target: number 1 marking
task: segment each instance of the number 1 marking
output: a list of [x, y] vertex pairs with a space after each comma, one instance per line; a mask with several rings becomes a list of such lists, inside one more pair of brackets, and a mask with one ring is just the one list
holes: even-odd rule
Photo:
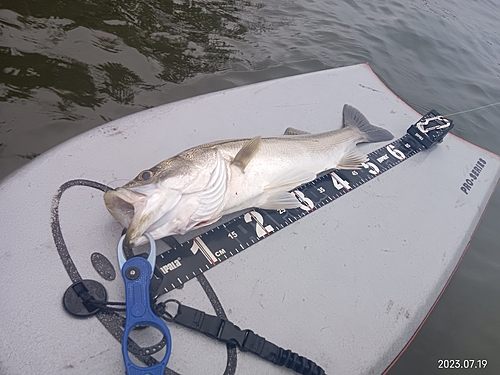
[[194, 256], [198, 251], [202, 251], [201, 252], [212, 265], [215, 265], [218, 259], [215, 256], [210, 250], [208, 247], [200, 237], [195, 237], [193, 241], [193, 244], [190, 249]]

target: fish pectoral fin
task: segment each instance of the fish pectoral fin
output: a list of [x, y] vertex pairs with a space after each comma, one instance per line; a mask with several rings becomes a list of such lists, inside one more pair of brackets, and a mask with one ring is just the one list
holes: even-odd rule
[[244, 171], [246, 167], [251, 160], [259, 150], [261, 146], [262, 141], [260, 135], [247, 141], [238, 152], [234, 158], [231, 164], [232, 164], [238, 167], [243, 171]]
[[264, 188], [265, 191], [278, 190], [283, 191], [292, 189], [298, 186], [311, 181], [316, 178], [316, 174], [309, 170], [300, 170], [290, 169], [280, 174], [273, 180]]
[[258, 208], [272, 210], [297, 208], [301, 206], [301, 203], [297, 199], [294, 194], [286, 191], [281, 191], [277, 192], [271, 192], [262, 196], [262, 203], [257, 206]]
[[342, 157], [335, 169], [359, 169], [362, 167], [362, 163], [366, 162], [368, 159], [366, 155], [359, 153], [355, 147], [354, 147], [347, 150]]
[[291, 127], [289, 127], [285, 130], [284, 135], [299, 135], [312, 134], [309, 132], [305, 131]]

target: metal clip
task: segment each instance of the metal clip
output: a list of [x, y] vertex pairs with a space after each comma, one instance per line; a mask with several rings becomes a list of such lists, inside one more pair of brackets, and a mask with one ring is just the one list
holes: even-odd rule
[[[440, 115], [432, 117], [423, 119], [416, 124], [418, 130], [425, 134], [427, 134], [429, 131], [443, 129], [447, 128], [451, 125], [451, 121], [444, 117]], [[432, 127], [426, 128], [424, 127], [433, 121], [437, 121], [444, 122], [444, 124], [439, 124]]]

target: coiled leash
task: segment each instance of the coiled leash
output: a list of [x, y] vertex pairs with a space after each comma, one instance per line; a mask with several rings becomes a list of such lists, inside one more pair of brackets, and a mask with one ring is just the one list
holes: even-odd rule
[[[207, 270], [293, 222], [338, 198], [421, 151], [440, 143], [453, 126], [451, 121], [432, 110], [409, 128], [404, 136], [368, 154], [368, 160], [360, 170], [346, 170], [331, 172], [293, 191], [304, 207], [286, 212], [253, 210], [180, 245], [173, 237], [162, 239], [172, 248], [166, 252], [157, 256], [153, 239], [149, 236], [151, 249], [147, 259], [137, 255], [126, 260], [121, 238], [118, 248], [119, 262], [127, 293], [126, 302], [107, 302], [105, 287], [93, 280], [83, 280], [77, 270], [66, 247], [60, 227], [58, 210], [59, 202], [64, 191], [73, 186], [83, 185], [106, 191], [111, 188], [89, 180], [73, 180], [62, 185], [53, 200], [51, 225], [55, 244], [64, 266], [74, 284], [67, 289], [63, 301], [67, 311], [76, 316], [85, 316], [96, 314], [101, 323], [122, 343], [122, 350], [128, 375], [179, 375], [166, 367], [173, 347], [169, 330], [160, 317], [168, 323], [173, 322], [254, 354], [277, 365], [284, 366], [303, 375], [325, 375], [324, 370], [312, 361], [288, 350], [281, 348], [249, 330], [242, 330], [226, 319], [208, 314], [171, 299], [157, 303], [158, 296], [180, 286], [195, 275], [198, 279]], [[160, 330], [164, 337], [158, 344], [145, 348], [136, 344], [129, 336], [131, 329], [148, 324]], [[149, 368], [133, 365], [128, 355], [129, 351]], [[167, 352], [159, 363], [151, 354], [157, 353], [165, 347]], [[95, 257], [108, 264], [108, 272], [113, 274], [112, 263], [101, 254]], [[106, 279], [106, 272], [94, 265], [97, 271]], [[120, 315], [119, 311], [126, 311], [126, 318]], [[234, 368], [227, 373], [234, 374], [236, 362]], [[264, 221], [275, 223], [267, 226]]]

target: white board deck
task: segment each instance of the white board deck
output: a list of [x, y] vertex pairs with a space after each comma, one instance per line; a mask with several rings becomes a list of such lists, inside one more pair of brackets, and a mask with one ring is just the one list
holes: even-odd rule
[[[313, 360], [329, 374], [381, 374], [403, 349], [431, 309], [462, 256], [500, 177], [500, 158], [449, 134], [443, 143], [429, 151], [425, 151], [205, 273], [230, 320], [242, 328], [249, 328], [276, 344]], [[50, 224], [51, 201], [58, 188], [68, 180], [84, 178], [118, 186], [135, 177], [137, 173], [191, 146], [220, 139], [279, 135], [290, 126], [316, 133], [340, 127], [342, 106], [347, 103], [359, 108], [372, 123], [385, 127], [399, 138], [420, 116], [388, 90], [365, 64], [280, 79], [209, 94], [148, 110], [111, 122], [70, 140], [41, 155], [0, 183], [0, 278], [2, 285], [0, 312], [0, 374], [48, 373], [53, 374], [123, 374], [124, 368], [120, 346], [95, 317], [82, 320], [73, 318], [62, 308], [62, 295], [71, 283], [53, 243]], [[116, 247], [122, 229], [106, 211], [100, 191], [76, 186], [65, 193], [60, 206], [61, 227], [71, 256], [83, 278], [97, 280], [105, 286], [110, 301], [125, 301], [121, 274], [112, 282], [102, 279], [91, 265], [90, 256], [95, 250], [107, 256], [118, 270]], [[222, 374], [226, 368], [227, 352], [224, 344], [170, 323], [173, 345], [169, 368], [181, 374]], [[199, 283], [194, 279], [166, 296], [213, 314], [213, 309]], [[235, 373], [239, 375], [294, 373], [239, 351]], [[467, 195], [460, 189], [480, 157], [487, 163]], [[360, 149], [368, 153], [384, 144], [366, 144]]]

